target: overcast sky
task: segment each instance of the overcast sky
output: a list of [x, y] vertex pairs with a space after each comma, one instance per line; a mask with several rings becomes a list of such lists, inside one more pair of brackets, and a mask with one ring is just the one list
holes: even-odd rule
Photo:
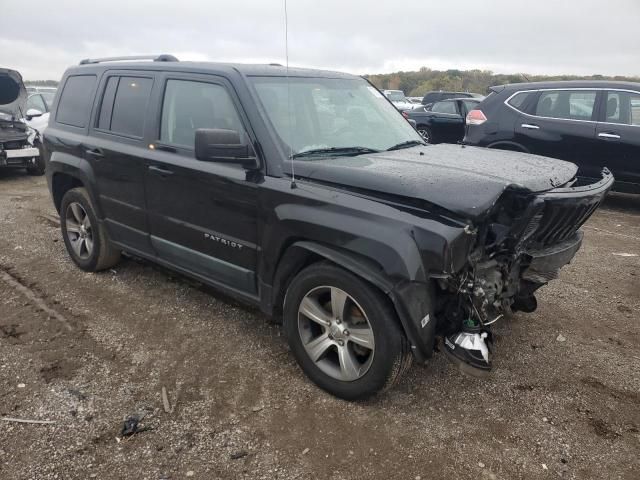
[[[506, 73], [640, 75], [640, 0], [421, 0], [388, 2], [371, 0], [288, 0], [290, 65], [328, 68], [362, 74], [418, 69], [423, 66], [435, 69], [485, 69]], [[157, 53], [172, 53], [182, 60], [198, 60], [284, 63], [284, 19], [283, 0], [153, 0], [31, 0], [27, 2], [2, 0], [0, 38], [0, 66], [19, 70], [25, 79], [59, 79], [65, 67], [87, 57]]]

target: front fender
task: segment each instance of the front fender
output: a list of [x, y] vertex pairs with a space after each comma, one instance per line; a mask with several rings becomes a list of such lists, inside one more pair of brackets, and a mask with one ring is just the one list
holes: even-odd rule
[[432, 282], [410, 282], [402, 281], [394, 285], [380, 268], [379, 264], [372, 259], [337, 248], [310, 241], [300, 241], [294, 243], [287, 251], [283, 260], [277, 276], [275, 293], [287, 288], [283, 280], [288, 276], [287, 268], [295, 269], [296, 258], [303, 259], [299, 252], [308, 252], [328, 260], [348, 270], [376, 287], [389, 297], [395, 308], [403, 330], [410, 343], [415, 358], [421, 363], [432, 356], [435, 338], [435, 330], [436, 322], [433, 314], [435, 301], [434, 296], [434, 286]]

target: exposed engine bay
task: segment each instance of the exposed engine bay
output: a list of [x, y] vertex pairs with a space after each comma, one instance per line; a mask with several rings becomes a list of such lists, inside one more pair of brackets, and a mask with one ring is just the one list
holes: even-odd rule
[[570, 262], [582, 244], [583, 233], [579, 230], [601, 203], [608, 190], [605, 186], [611, 174], [605, 169], [602, 181], [595, 184], [582, 186], [573, 181], [567, 186], [539, 194], [514, 191], [506, 191], [480, 226], [466, 229], [475, 237], [474, 246], [469, 255], [466, 267], [449, 278], [438, 281], [446, 299], [440, 306], [438, 313], [440, 334], [444, 336], [444, 351], [467, 373], [482, 376], [491, 369], [490, 357], [492, 337], [490, 325], [515, 311], [534, 312], [537, 306], [535, 291], [557, 277], [561, 268]]

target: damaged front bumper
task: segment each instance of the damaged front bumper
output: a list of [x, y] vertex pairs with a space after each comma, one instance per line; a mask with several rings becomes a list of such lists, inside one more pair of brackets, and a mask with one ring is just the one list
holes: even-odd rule
[[23, 168], [35, 164], [37, 158], [40, 154], [39, 149], [35, 147], [25, 147], [25, 148], [2, 150], [0, 150], [0, 167], [10, 167]]

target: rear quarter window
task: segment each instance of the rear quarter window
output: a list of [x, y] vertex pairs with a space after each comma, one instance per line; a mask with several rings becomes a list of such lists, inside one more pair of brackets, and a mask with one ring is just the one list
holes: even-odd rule
[[75, 75], [67, 77], [58, 105], [56, 115], [56, 121], [59, 123], [76, 127], [83, 128], [87, 126], [90, 111], [93, 99], [93, 95], [97, 79], [96, 75]]
[[520, 111], [523, 111], [525, 103], [530, 96], [536, 92], [519, 92], [510, 98], [507, 102], [509, 105]]

